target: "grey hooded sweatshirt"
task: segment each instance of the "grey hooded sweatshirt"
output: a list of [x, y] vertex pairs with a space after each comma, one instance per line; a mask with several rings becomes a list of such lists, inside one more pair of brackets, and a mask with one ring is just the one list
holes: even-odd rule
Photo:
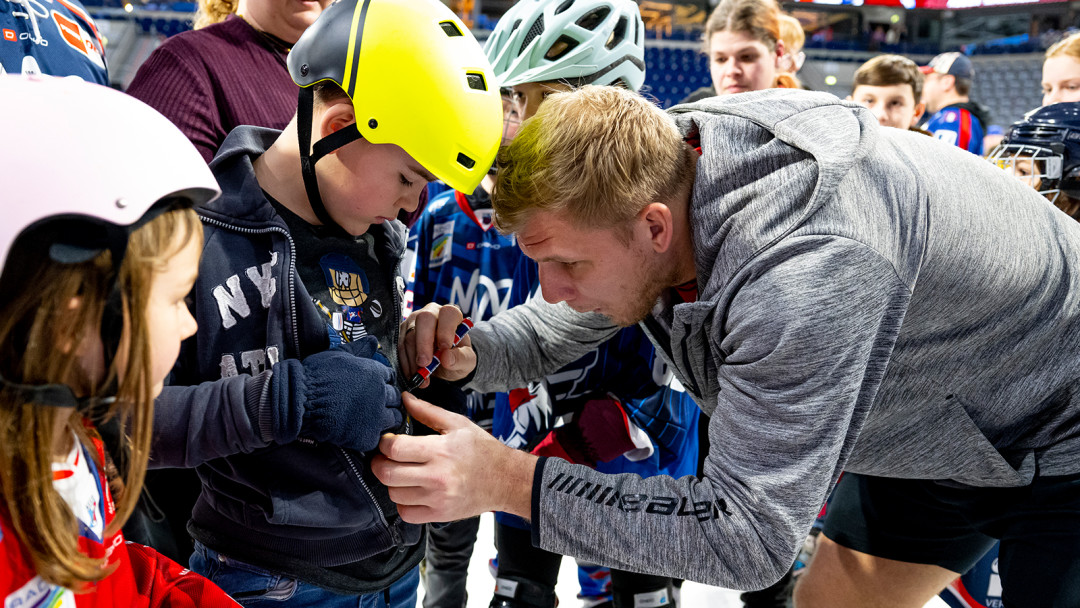
[[[840, 471], [988, 487], [1025, 486], [1036, 476], [1080, 473], [1080, 225], [1018, 181], [974, 155], [919, 134], [879, 127], [870, 112], [826, 94], [776, 90], [706, 100], [670, 110], [683, 133], [698, 132], [702, 149], [690, 208], [699, 296], [692, 304], [661, 300], [642, 325], [710, 419], [710, 447], [702, 479], [603, 474], [553, 458], [538, 463], [533, 494], [534, 541], [544, 549], [627, 570], [657, 573], [737, 589], [764, 588], [786, 572]], [[601, 342], [613, 329], [603, 319], [536, 299], [472, 330], [480, 365], [472, 385], [483, 391], [515, 385], [553, 370]]]

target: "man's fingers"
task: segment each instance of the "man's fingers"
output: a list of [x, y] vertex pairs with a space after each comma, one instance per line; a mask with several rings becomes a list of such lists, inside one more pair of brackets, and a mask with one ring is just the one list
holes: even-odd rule
[[392, 434], [384, 434], [380, 440], [378, 448], [381, 453], [391, 460], [400, 463], [414, 463], [421, 464], [430, 461], [435, 453], [430, 440], [436, 436], [416, 436]]
[[456, 332], [460, 324], [464, 317], [461, 311], [455, 306], [444, 306], [438, 310], [438, 322], [436, 340], [437, 348], [441, 351], [446, 351], [453, 347]]
[[405, 505], [398, 507], [398, 512], [402, 519], [408, 523], [416, 524], [420, 524], [443, 521], [446, 519], [440, 516], [432, 508], [422, 505]]
[[433, 493], [430, 488], [419, 486], [404, 486], [400, 487], [389, 487], [388, 490], [390, 499], [399, 506], [406, 505], [417, 506], [415, 505], [431, 506], [431, 502], [433, 498]]
[[416, 420], [428, 427], [442, 434], [461, 427], [472, 424], [467, 418], [434, 405], [420, 399], [407, 392], [402, 394], [402, 403], [409, 414]]

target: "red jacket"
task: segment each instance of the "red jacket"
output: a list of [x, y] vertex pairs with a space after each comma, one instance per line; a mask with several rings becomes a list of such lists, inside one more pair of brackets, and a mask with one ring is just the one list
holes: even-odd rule
[[[15, 534], [8, 511], [0, 506], [0, 593], [4, 606], [81, 608], [110, 606], [139, 607], [165, 606], [174, 607], [232, 607], [239, 606], [222, 591], [200, 575], [192, 572], [146, 546], [125, 542], [120, 531], [105, 537], [101, 543], [87, 530], [81, 528], [79, 542], [82, 552], [96, 558], [107, 556], [109, 565], [116, 568], [110, 575], [91, 586], [89, 592], [74, 594], [69, 590], [50, 584], [37, 576], [28, 553]], [[89, 456], [89, 451], [85, 446], [82, 451], [102, 493], [101, 515], [107, 526], [115, 516], [115, 507], [104, 475]], [[103, 444], [95, 439], [94, 448], [100, 461], [104, 460]]]

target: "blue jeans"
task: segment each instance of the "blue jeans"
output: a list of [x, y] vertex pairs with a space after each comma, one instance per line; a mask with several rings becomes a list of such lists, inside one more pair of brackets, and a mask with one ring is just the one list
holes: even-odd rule
[[227, 557], [196, 542], [189, 566], [191, 570], [202, 575], [217, 585], [243, 606], [286, 606], [298, 608], [416, 608], [419, 580], [419, 566], [413, 568], [390, 586], [388, 595], [386, 590], [362, 595], [343, 595]]

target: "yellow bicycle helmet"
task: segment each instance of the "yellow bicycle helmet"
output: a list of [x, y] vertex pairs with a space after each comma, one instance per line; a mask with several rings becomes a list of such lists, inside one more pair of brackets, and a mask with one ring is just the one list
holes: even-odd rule
[[[316, 144], [315, 153], [305, 163], [305, 181], [315, 162], [329, 152], [361, 136], [373, 143], [392, 143], [401, 147], [426, 169], [456, 190], [472, 193], [494, 160], [502, 134], [502, 107], [499, 91], [483, 50], [463, 22], [438, 0], [338, 0], [328, 7], [295, 44], [286, 60], [291, 76], [301, 88], [298, 127], [301, 131], [301, 156], [307, 158], [304, 132], [310, 139], [312, 86], [326, 80], [339, 85], [352, 100], [357, 120], [357, 133], [331, 135]], [[328, 220], [320, 202], [312, 204], [325, 224]]]

